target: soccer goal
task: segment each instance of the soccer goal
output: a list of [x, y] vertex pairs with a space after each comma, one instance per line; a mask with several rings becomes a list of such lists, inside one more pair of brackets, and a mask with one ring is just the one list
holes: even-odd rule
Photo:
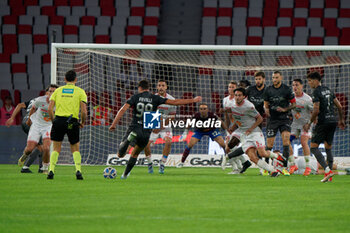
[[[152, 92], [156, 92], [156, 84], [159, 79], [165, 79], [168, 84], [168, 93], [176, 98], [189, 98], [200, 95], [213, 112], [219, 112], [222, 100], [228, 94], [227, 87], [230, 81], [248, 80], [254, 86], [254, 71], [264, 71], [266, 75], [266, 85], [271, 85], [273, 71], [278, 70], [283, 74], [285, 84], [291, 85], [293, 79], [298, 78], [304, 80], [304, 91], [311, 95], [311, 91], [306, 82], [306, 77], [309, 71], [319, 71], [323, 77], [323, 84], [331, 88], [336, 94], [344, 109], [347, 124], [349, 125], [350, 75], [350, 46], [213, 46], [191, 45], [150, 45], [110, 44], [74, 44], [52, 43], [51, 82], [63, 85], [65, 72], [73, 68], [78, 74], [77, 85], [85, 90], [88, 96], [88, 119], [87, 124], [81, 132], [81, 145], [82, 163], [87, 164], [123, 164], [127, 161], [118, 161], [114, 155], [131, 119], [131, 111], [127, 113], [114, 132], [108, 132], [109, 126], [117, 112], [129, 97], [137, 91], [137, 82], [143, 79], [149, 80], [152, 85]], [[192, 149], [191, 153], [204, 156], [195, 156], [189, 161], [193, 166], [200, 165], [206, 166], [217, 165], [222, 153], [217, 145], [205, 138]], [[345, 131], [337, 129], [334, 142], [334, 156], [350, 156], [350, 135], [348, 127]], [[172, 166], [183, 151], [187, 142], [179, 140], [184, 129], [174, 129], [171, 154], [168, 162]], [[59, 159], [60, 163], [73, 163], [68, 144], [66, 142]], [[191, 105], [177, 108], [177, 114], [191, 114], [198, 110], [196, 105]], [[158, 139], [152, 148], [152, 154], [161, 154], [164, 143], [163, 139]], [[281, 140], [278, 134], [274, 148], [281, 149]], [[298, 141], [294, 147], [299, 148]], [[143, 164], [141, 159], [138, 164]], [[300, 148], [299, 154], [303, 154]]]

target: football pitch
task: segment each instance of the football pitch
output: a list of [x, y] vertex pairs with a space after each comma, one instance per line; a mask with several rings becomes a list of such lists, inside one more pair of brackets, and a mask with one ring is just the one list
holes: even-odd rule
[[243, 175], [226, 175], [230, 170], [223, 171], [218, 168], [166, 168], [166, 174], [160, 175], [156, 166], [154, 174], [147, 174], [147, 167], [135, 167], [127, 180], [119, 179], [124, 167], [117, 167], [118, 177], [113, 180], [104, 179], [102, 174], [105, 166], [83, 166], [84, 181], [76, 180], [73, 166], [56, 166], [55, 180], [47, 180], [45, 175], [36, 173], [38, 166], [31, 166], [33, 174], [21, 174], [18, 165], [0, 165], [0, 232], [5, 233], [17, 232], [58, 233], [134, 232], [214, 232], [218, 233], [225, 232], [318, 232], [350, 232], [350, 176], [335, 176], [332, 183], [321, 183], [322, 176], [303, 177], [298, 175], [273, 178], [260, 176], [257, 169], [250, 169]]

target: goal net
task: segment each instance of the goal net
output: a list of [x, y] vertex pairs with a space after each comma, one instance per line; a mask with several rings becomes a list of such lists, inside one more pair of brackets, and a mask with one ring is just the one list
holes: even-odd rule
[[[152, 85], [151, 91], [156, 92], [157, 80], [162, 79], [166, 80], [168, 84], [168, 93], [176, 98], [189, 98], [200, 95], [204, 102], [208, 103], [211, 111], [218, 113], [223, 99], [228, 93], [227, 88], [230, 81], [248, 80], [254, 86], [254, 71], [264, 71], [266, 76], [266, 85], [272, 85], [272, 72], [278, 70], [282, 73], [284, 83], [291, 86], [292, 80], [298, 78], [304, 80], [304, 91], [310, 95], [312, 90], [307, 86], [306, 77], [309, 71], [319, 71], [323, 77], [322, 83], [335, 92], [343, 107], [345, 113], [347, 124], [349, 124], [350, 75], [350, 48], [338, 46], [222, 46], [164, 45], [127, 45], [93, 44], [63, 44], [53, 43], [52, 48], [52, 67], [51, 74], [52, 82], [64, 86], [64, 73], [72, 68], [77, 72], [78, 78], [77, 85], [85, 90], [88, 96], [88, 118], [86, 126], [81, 130], [81, 144], [82, 164], [125, 164], [126, 160], [117, 160], [115, 156], [120, 142], [131, 120], [131, 111], [127, 112], [114, 132], [109, 132], [108, 128], [117, 112], [129, 97], [137, 92], [137, 82], [143, 79], [149, 80]], [[205, 137], [192, 149], [191, 154], [202, 155], [192, 158], [190, 162], [194, 165], [218, 165], [222, 152], [216, 143]], [[333, 152], [335, 156], [349, 156], [350, 146], [350, 135], [349, 128], [345, 130], [337, 129], [334, 140]], [[173, 139], [170, 162], [180, 158], [187, 142], [179, 140], [184, 129], [173, 129]], [[66, 141], [58, 162], [68, 164], [73, 163], [68, 143]], [[177, 114], [189, 115], [198, 110], [196, 105], [177, 107]], [[152, 154], [162, 154], [164, 143], [163, 139], [158, 139], [152, 148]], [[281, 135], [277, 135], [274, 149], [282, 149]], [[300, 143], [296, 141], [294, 146], [296, 153], [302, 154]], [[141, 158], [139, 165], [143, 162]]]

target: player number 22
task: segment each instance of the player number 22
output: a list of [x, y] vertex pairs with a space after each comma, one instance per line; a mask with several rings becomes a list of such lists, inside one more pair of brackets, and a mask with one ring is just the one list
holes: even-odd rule
[[145, 112], [149, 112], [153, 110], [153, 105], [149, 103], [146, 104], [142, 103], [138, 103], [136, 106], [136, 107], [138, 114], [137, 112], [136, 117], [142, 117], [144, 112], [147, 111]]

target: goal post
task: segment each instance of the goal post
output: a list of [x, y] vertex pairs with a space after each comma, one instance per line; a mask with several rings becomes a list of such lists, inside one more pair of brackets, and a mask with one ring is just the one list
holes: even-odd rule
[[[88, 117], [86, 126], [81, 130], [81, 144], [82, 164], [105, 164], [109, 161], [117, 161], [113, 156], [116, 152], [123, 136], [131, 119], [131, 111], [127, 112], [118, 126], [115, 132], [109, 132], [108, 128], [116, 113], [129, 97], [137, 92], [137, 82], [143, 79], [148, 79], [152, 86], [151, 91], [156, 93], [156, 84], [159, 79], [165, 79], [168, 84], [168, 93], [176, 98], [188, 98], [200, 95], [209, 106], [210, 110], [218, 113], [222, 100], [227, 94], [227, 86], [230, 81], [248, 80], [254, 86], [254, 72], [259, 71], [265, 72], [266, 78], [266, 85], [272, 85], [272, 72], [278, 70], [282, 73], [284, 83], [290, 86], [293, 79], [298, 78], [304, 80], [304, 91], [310, 95], [312, 91], [308, 86], [306, 80], [307, 73], [311, 71], [319, 71], [323, 78], [322, 83], [335, 92], [343, 107], [346, 118], [347, 125], [349, 125], [350, 75], [350, 46], [232, 46], [210, 45], [143, 45], [121, 44], [77, 44], [53, 43], [51, 49], [51, 82], [60, 85], [64, 85], [64, 75], [66, 71], [73, 69], [77, 72], [78, 80], [77, 85], [85, 90], [88, 96]], [[216, 144], [211, 142], [208, 138], [203, 138], [190, 152], [196, 155], [203, 155], [202, 160], [196, 160], [197, 164], [219, 165], [214, 162], [219, 159], [222, 153]], [[337, 129], [334, 141], [333, 152], [335, 156], [345, 157], [350, 155], [350, 134], [349, 127], [345, 130]], [[174, 158], [171, 163], [179, 159], [187, 143], [178, 141], [184, 129], [173, 129], [173, 142], [170, 156]], [[66, 141], [59, 158], [60, 163], [74, 163]], [[198, 109], [194, 105], [177, 107], [176, 113], [189, 115]], [[164, 144], [164, 140], [158, 139], [152, 148], [152, 153], [161, 155]], [[278, 135], [274, 148], [281, 149], [283, 143]], [[299, 149], [300, 145], [297, 141], [293, 148]]]

